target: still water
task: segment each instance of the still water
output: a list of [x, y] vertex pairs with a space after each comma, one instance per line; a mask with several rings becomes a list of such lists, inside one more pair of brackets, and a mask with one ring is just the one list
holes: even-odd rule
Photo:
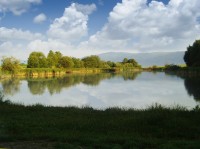
[[50, 106], [79, 106], [77, 107], [89, 106], [98, 109], [104, 109], [110, 107], [133, 108], [143, 109], [156, 103], [166, 106], [173, 106], [178, 105], [186, 107], [189, 109], [193, 108], [200, 103], [200, 78], [182, 77], [178, 77], [180, 76], [166, 74], [162, 72], [155, 73], [147, 72], [143, 72], [141, 73], [132, 73], [114, 74], [110, 73], [83, 75], [68, 75], [62, 78], [18, 79], [2, 80], [0, 83], [0, 87], [3, 92], [10, 101], [14, 103], [18, 103], [26, 105], [30, 105], [39, 104]]

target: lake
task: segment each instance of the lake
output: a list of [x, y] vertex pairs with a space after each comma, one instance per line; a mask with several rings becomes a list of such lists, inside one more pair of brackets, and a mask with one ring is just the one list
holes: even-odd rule
[[20, 79], [1, 80], [0, 85], [2, 91], [11, 102], [27, 105], [41, 104], [48, 106], [76, 106], [81, 107], [88, 106], [97, 109], [103, 109], [111, 107], [132, 108], [143, 109], [156, 103], [166, 106], [171, 107], [178, 105], [183, 106], [189, 109], [193, 108], [198, 105], [200, 105], [200, 79], [197, 77], [181, 77], [174, 75], [166, 74], [163, 72], [158, 72], [154, 73], [150, 72], [142, 72], [140, 73], [126, 73], [118, 74], [110, 73], [77, 75], [79, 74], [70, 74], [60, 78], [54, 78]]

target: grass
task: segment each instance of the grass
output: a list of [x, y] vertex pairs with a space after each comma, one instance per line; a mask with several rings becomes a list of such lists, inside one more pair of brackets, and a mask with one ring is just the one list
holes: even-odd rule
[[95, 148], [99, 149], [103, 148], [108, 149], [112, 148], [115, 149], [152, 149], [156, 148], [161, 149], [193, 149], [200, 148], [200, 108], [197, 107], [192, 110], [188, 110], [179, 106], [172, 108], [163, 107], [159, 105], [155, 105], [143, 110], [112, 108], [104, 110], [98, 110], [88, 107], [79, 108], [73, 107], [45, 107], [40, 105], [28, 106], [18, 105], [10, 103], [9, 101], [1, 100], [0, 105], [0, 147], [14, 148], [18, 149], [23, 148], [31, 149], [31, 147], [41, 149], [45, 148], [68, 149], [72, 148], [75, 149], [91, 149]]

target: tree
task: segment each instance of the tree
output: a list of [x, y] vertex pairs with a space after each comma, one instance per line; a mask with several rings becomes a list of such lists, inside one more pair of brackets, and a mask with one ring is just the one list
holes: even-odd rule
[[129, 58], [128, 63], [130, 63], [134, 66], [132, 67], [139, 67], [139, 64], [134, 60], [136, 59], [130, 59]]
[[107, 60], [107, 64], [111, 67], [116, 67], [116, 64], [114, 62], [108, 61]]
[[47, 68], [48, 66], [47, 60], [45, 56], [42, 52], [32, 52], [29, 56], [28, 60], [28, 64], [27, 67], [30, 68]]
[[136, 59], [130, 59], [124, 58], [122, 62], [123, 66], [126, 67], [142, 67], [134, 60]]
[[13, 73], [14, 73], [21, 68], [20, 63], [21, 62], [17, 59], [13, 57], [3, 57], [2, 61], [1, 59], [2, 63], [2, 71], [7, 71]]
[[49, 69], [50, 68], [55, 67], [55, 63], [57, 63], [55, 61], [56, 57], [54, 52], [51, 50], [50, 50], [47, 56], [47, 61]]
[[74, 67], [74, 63], [71, 57], [65, 56], [63, 56], [59, 61], [59, 66], [63, 68], [70, 68]]
[[84, 62], [81, 60], [77, 58], [72, 58], [74, 64], [74, 68], [83, 68], [84, 66]]
[[62, 57], [63, 56], [61, 52], [57, 51], [55, 53], [55, 66], [58, 67], [59, 63], [59, 62]]
[[122, 64], [128, 63], [128, 59], [126, 58], [124, 58], [122, 63], [124, 63]]
[[195, 67], [195, 66], [199, 67], [200, 65], [200, 40], [196, 40], [193, 44], [192, 46], [187, 47], [187, 51], [185, 53], [184, 57], [184, 61], [185, 61], [187, 66], [190, 67]]
[[94, 55], [90, 56], [89, 56], [82, 59], [83, 63], [84, 61], [84, 66], [87, 68], [99, 68], [101, 64], [101, 61], [99, 57]]
[[100, 64], [100, 68], [110, 68], [110, 67], [107, 62], [103, 61], [101, 61]]

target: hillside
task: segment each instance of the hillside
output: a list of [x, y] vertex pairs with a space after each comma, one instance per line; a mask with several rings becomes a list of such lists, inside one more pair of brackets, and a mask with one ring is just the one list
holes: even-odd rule
[[109, 61], [119, 62], [123, 60], [125, 57], [129, 59], [132, 58], [134, 58], [138, 63], [144, 67], [152, 66], [153, 65], [162, 66], [166, 64], [184, 64], [184, 62], [183, 57], [185, 52], [183, 51], [179, 51], [181, 52], [162, 52], [144, 53], [135, 53], [117, 52], [111, 52], [100, 54], [99, 56], [102, 60]]

